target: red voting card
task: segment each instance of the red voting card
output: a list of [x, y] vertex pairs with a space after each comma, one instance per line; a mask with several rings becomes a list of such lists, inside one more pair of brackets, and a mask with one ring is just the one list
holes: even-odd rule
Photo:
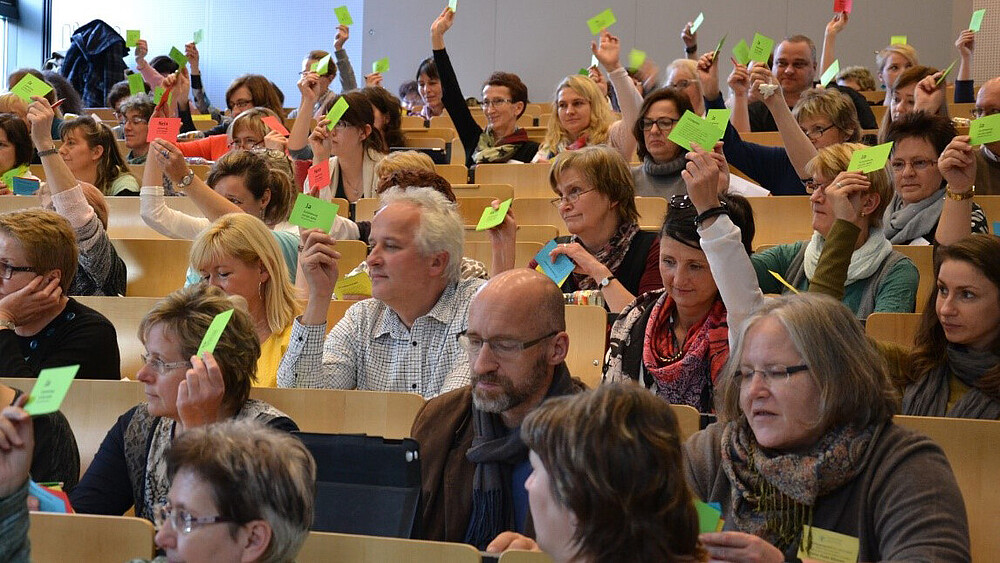
[[853, 5], [853, 0], [834, 0], [834, 7], [833, 11], [836, 13], [846, 12], [847, 13], [851, 13]]
[[330, 185], [330, 174], [329, 161], [324, 159], [321, 163], [311, 166], [308, 171], [308, 178], [311, 190], [316, 191]]
[[277, 117], [271, 116], [267, 116], [262, 118], [262, 122], [266, 125], [272, 130], [275, 131], [284, 136], [289, 136], [290, 133]]
[[155, 139], [160, 138], [172, 142], [176, 142], [181, 125], [181, 118], [162, 118], [154, 117], [149, 120], [149, 124], [147, 138], [147, 142], [151, 142]]

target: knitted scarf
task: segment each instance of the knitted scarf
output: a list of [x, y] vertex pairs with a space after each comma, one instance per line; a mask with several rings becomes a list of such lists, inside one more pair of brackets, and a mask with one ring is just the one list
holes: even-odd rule
[[883, 221], [886, 237], [893, 244], [906, 245], [915, 239], [929, 235], [933, 237], [935, 228], [939, 221], [944, 203], [945, 188], [941, 188], [930, 196], [918, 202], [908, 204], [897, 194], [893, 195], [889, 205], [884, 212]]
[[[1000, 419], [1000, 390], [983, 386], [983, 376], [1000, 364], [1000, 358], [990, 352], [979, 352], [960, 345], [949, 344], [946, 350], [947, 359], [936, 369], [905, 389], [903, 400], [903, 413], [909, 415], [987, 419]], [[949, 394], [949, 382], [952, 374], [965, 384], [971, 388], [948, 410]]]
[[765, 449], [759, 446], [746, 418], [741, 416], [738, 421], [729, 423], [722, 433], [722, 466], [732, 485], [731, 495], [733, 522], [737, 530], [761, 537], [784, 552], [799, 538], [804, 524], [810, 524], [817, 499], [835, 490], [852, 480], [863, 468], [869, 445], [876, 442], [885, 425], [875, 425], [859, 430], [849, 426], [830, 429], [804, 453], [786, 453]]
[[518, 150], [518, 145], [529, 141], [527, 133], [524, 129], [519, 128], [509, 135], [501, 139], [497, 140], [491, 128], [487, 128], [480, 136], [477, 146], [472, 156], [473, 160], [477, 163], [501, 163], [508, 162]]
[[[892, 250], [892, 245], [886, 238], [882, 228], [870, 228], [869, 237], [861, 247], [855, 250], [852, 254], [845, 286], [859, 280], [866, 279], [875, 273]], [[807, 245], [803, 259], [803, 267], [807, 278], [811, 280], [814, 276], [818, 262], [825, 240], [818, 232], [814, 231], [812, 238]]]
[[643, 366], [655, 378], [657, 385], [657, 394], [672, 404], [688, 404], [703, 412], [711, 408], [711, 399], [706, 406], [704, 399], [711, 396], [711, 388], [728, 356], [728, 329], [726, 308], [720, 299], [716, 299], [708, 313], [701, 321], [690, 328], [686, 339], [679, 351], [673, 330], [675, 306], [673, 299], [665, 292], [653, 307], [646, 325], [643, 349]]
[[[634, 237], [640, 230], [637, 223], [622, 222], [607, 244], [593, 253], [596, 259], [614, 273], [618, 270], [622, 263]], [[595, 280], [585, 274], [573, 272], [572, 275], [578, 289], [583, 290], [597, 290], [599, 280]], [[572, 241], [582, 244], [578, 237], [573, 234]]]
[[[499, 413], [484, 412], [472, 406], [472, 417], [474, 433], [472, 444], [465, 457], [476, 466], [473, 482], [471, 518], [464, 542], [473, 545], [482, 551], [501, 532], [515, 529], [513, 518], [514, 513], [511, 485], [513, 467], [528, 459], [528, 449], [520, 437], [520, 428], [509, 429], [505, 426]], [[565, 365], [561, 363], [555, 370], [546, 398], [574, 393], [578, 390]]]

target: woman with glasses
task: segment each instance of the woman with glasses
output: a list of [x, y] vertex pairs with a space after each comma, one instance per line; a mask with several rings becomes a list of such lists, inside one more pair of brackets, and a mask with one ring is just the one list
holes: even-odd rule
[[642, 163], [631, 168], [637, 196], [651, 196], [669, 198], [673, 196], [683, 194], [685, 190], [681, 173], [686, 163], [684, 149], [667, 138], [685, 111], [694, 111], [688, 97], [681, 90], [672, 88], [663, 88], [651, 92], [644, 100], [639, 112], [640, 118], [635, 123], [632, 132], [637, 144], [637, 154]]
[[455, 12], [446, 7], [431, 26], [431, 40], [434, 62], [440, 76], [443, 104], [453, 122], [466, 151], [466, 165], [471, 168], [480, 163], [530, 162], [538, 150], [538, 143], [529, 140], [526, 132], [517, 125], [517, 121], [523, 114], [528, 102], [528, 89], [516, 74], [497, 71], [488, 77], [482, 89], [483, 100], [481, 104], [487, 123], [485, 130], [474, 120], [467, 106], [449, 56], [445, 48], [444, 35], [453, 24]]
[[594, 145], [608, 145], [616, 149], [624, 159], [630, 159], [635, 149], [635, 141], [630, 132], [639, 114], [642, 98], [619, 59], [620, 53], [619, 39], [606, 31], [601, 32], [597, 43], [592, 42], [592, 52], [608, 73], [608, 77], [617, 94], [622, 117], [616, 120], [606, 96], [590, 78], [576, 74], [567, 77], [557, 86], [553, 104], [553, 118], [549, 122], [544, 140], [534, 158], [533, 162], [547, 162], [563, 151]]
[[76, 378], [117, 380], [120, 376], [119, 352], [114, 326], [106, 317], [67, 296], [79, 263], [76, 234], [68, 221], [56, 213], [37, 208], [0, 214], [0, 372], [6, 377], [36, 378], [42, 369], [80, 364]]
[[[281, 430], [294, 431], [298, 429], [292, 420], [269, 404], [249, 398], [251, 386], [256, 380], [256, 369], [260, 348], [253, 321], [242, 298], [228, 297], [220, 289], [206, 283], [177, 290], [155, 306], [140, 322], [139, 335], [145, 347], [144, 365], [136, 377], [144, 384], [147, 400], [124, 413], [109, 431], [90, 466], [70, 495], [70, 501], [78, 513], [121, 515], [134, 506], [136, 516], [152, 520], [155, 508], [168, 500], [167, 453], [175, 437], [191, 429], [230, 419], [255, 420]], [[233, 311], [213, 351], [195, 355], [215, 316], [228, 311]]]
[[665, 87], [676, 89], [684, 94], [690, 102], [692, 111], [699, 116], [704, 116], [706, 111], [703, 92], [698, 75], [698, 61], [686, 58], [673, 60], [666, 68], [666, 80]]
[[[805, 169], [806, 165], [819, 149], [842, 142], [858, 142], [861, 137], [861, 128], [853, 101], [835, 89], [812, 89], [804, 91], [790, 112], [781, 89], [777, 88], [773, 94], [763, 100], [775, 120], [784, 145], [780, 147], [765, 146], [743, 140], [732, 123], [727, 124], [722, 140], [727, 161], [752, 180], [776, 195], [805, 195], [802, 179], [809, 176]], [[745, 97], [750, 90], [758, 91], [762, 84], [770, 85], [775, 80], [769, 69], [762, 66], [753, 68], [753, 75], [744, 67], [737, 65], [729, 77], [728, 82], [736, 97]], [[718, 64], [713, 63], [711, 54], [706, 54], [698, 61], [708, 109], [721, 109], [725, 107], [719, 88], [718, 75]]]
[[[971, 197], [971, 192], [967, 194], [950, 191], [948, 184], [938, 167], [938, 159], [957, 133], [951, 121], [947, 117], [917, 111], [906, 114], [891, 123], [885, 133], [884, 142], [893, 142], [889, 163], [893, 179], [894, 194], [884, 215], [885, 233], [893, 245], [926, 245], [935, 243], [935, 234], [946, 198], [958, 198]], [[971, 232], [990, 233], [989, 227], [983, 210], [973, 201], [970, 218]]]
[[328, 128], [328, 119], [321, 119], [309, 137], [309, 143], [313, 153], [313, 166], [328, 160], [330, 172], [330, 184], [321, 188], [311, 186], [308, 178], [303, 187], [304, 192], [328, 201], [335, 197], [346, 199], [353, 205], [358, 199], [376, 197], [375, 188], [378, 180], [374, 172], [375, 166], [388, 152], [382, 133], [375, 125], [373, 107], [367, 96], [359, 90], [332, 97], [320, 110], [325, 116], [341, 98], [349, 105], [333, 128]]
[[[560, 286], [564, 294], [581, 290], [600, 290], [610, 311], [617, 313], [643, 293], [663, 288], [657, 267], [660, 251], [658, 234], [639, 229], [633, 182], [626, 163], [616, 150], [607, 146], [597, 145], [560, 153], [552, 163], [548, 180], [556, 196], [551, 202], [563, 219], [571, 236], [557, 237], [549, 259], [554, 260], [560, 255], [566, 256], [577, 266]], [[513, 268], [516, 224], [511, 214], [491, 236], [494, 254], [493, 261], [495, 272]], [[535, 268], [538, 263], [532, 260], [528, 267]]]
[[121, 103], [118, 113], [126, 148], [130, 149], [125, 158], [128, 164], [145, 164], [150, 145], [148, 138], [149, 121], [155, 109], [155, 104], [152, 97], [144, 94], [138, 94], [125, 98]]
[[247, 562], [292, 563], [308, 535], [314, 512], [316, 466], [312, 455], [297, 438], [254, 422], [241, 420], [224, 422], [186, 432], [173, 443], [167, 455], [167, 478], [171, 484], [167, 500], [153, 515], [157, 530], [156, 545], [166, 552], [167, 559], [193, 562], [240, 563]]
[[[701, 218], [688, 195], [673, 195], [660, 233], [659, 246], [659, 268], [663, 289], [643, 294], [622, 310], [611, 329], [610, 344], [605, 372], [605, 382], [637, 381], [671, 404], [689, 404], [700, 412], [713, 412], [713, 387], [728, 356], [728, 333], [727, 314], [705, 253], [701, 248], [697, 229]], [[743, 196], [715, 196], [733, 224], [738, 227], [743, 249], [748, 256], [752, 253], [751, 245], [755, 230], [753, 215], [749, 202]], [[720, 153], [713, 158], [720, 171], [712, 188], [728, 187], [728, 168]]]
[[714, 561], [780, 561], [818, 557], [823, 534], [833, 532], [851, 537], [856, 547], [849, 556], [850, 560], [872, 561], [932, 558], [936, 561], [969, 561], [968, 525], [960, 490], [944, 453], [932, 440], [891, 422], [899, 403], [883, 362], [852, 313], [827, 295], [801, 294], [765, 300], [733, 333], [732, 355], [719, 381], [717, 407], [720, 421], [689, 438], [684, 449], [688, 481], [696, 495], [707, 502], [720, 502], [725, 531], [701, 534], [700, 539]]

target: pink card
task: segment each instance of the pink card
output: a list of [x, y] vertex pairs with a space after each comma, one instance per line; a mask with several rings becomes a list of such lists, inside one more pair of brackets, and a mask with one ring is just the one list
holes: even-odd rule
[[330, 174], [329, 161], [325, 160], [318, 164], [311, 166], [308, 171], [308, 178], [311, 190], [316, 191], [330, 185]]
[[152, 142], [154, 139], [161, 138], [172, 143], [176, 142], [181, 126], [181, 118], [160, 118], [154, 117], [149, 120], [149, 124], [147, 138], [147, 142]]
[[841, 12], [851, 13], [853, 5], [853, 0], [834, 0], [834, 7], [833, 11], [836, 13], [843, 13]]
[[279, 119], [273, 116], [267, 116], [262, 118], [262, 122], [266, 125], [272, 130], [275, 131], [284, 136], [288, 136], [291, 134], [287, 129], [281, 122]]

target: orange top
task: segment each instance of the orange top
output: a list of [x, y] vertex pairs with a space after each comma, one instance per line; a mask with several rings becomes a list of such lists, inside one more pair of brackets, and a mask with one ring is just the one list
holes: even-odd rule
[[229, 151], [228, 144], [228, 138], [226, 134], [219, 134], [192, 141], [178, 143], [178, 146], [185, 157], [199, 157], [207, 160], [216, 161]]

